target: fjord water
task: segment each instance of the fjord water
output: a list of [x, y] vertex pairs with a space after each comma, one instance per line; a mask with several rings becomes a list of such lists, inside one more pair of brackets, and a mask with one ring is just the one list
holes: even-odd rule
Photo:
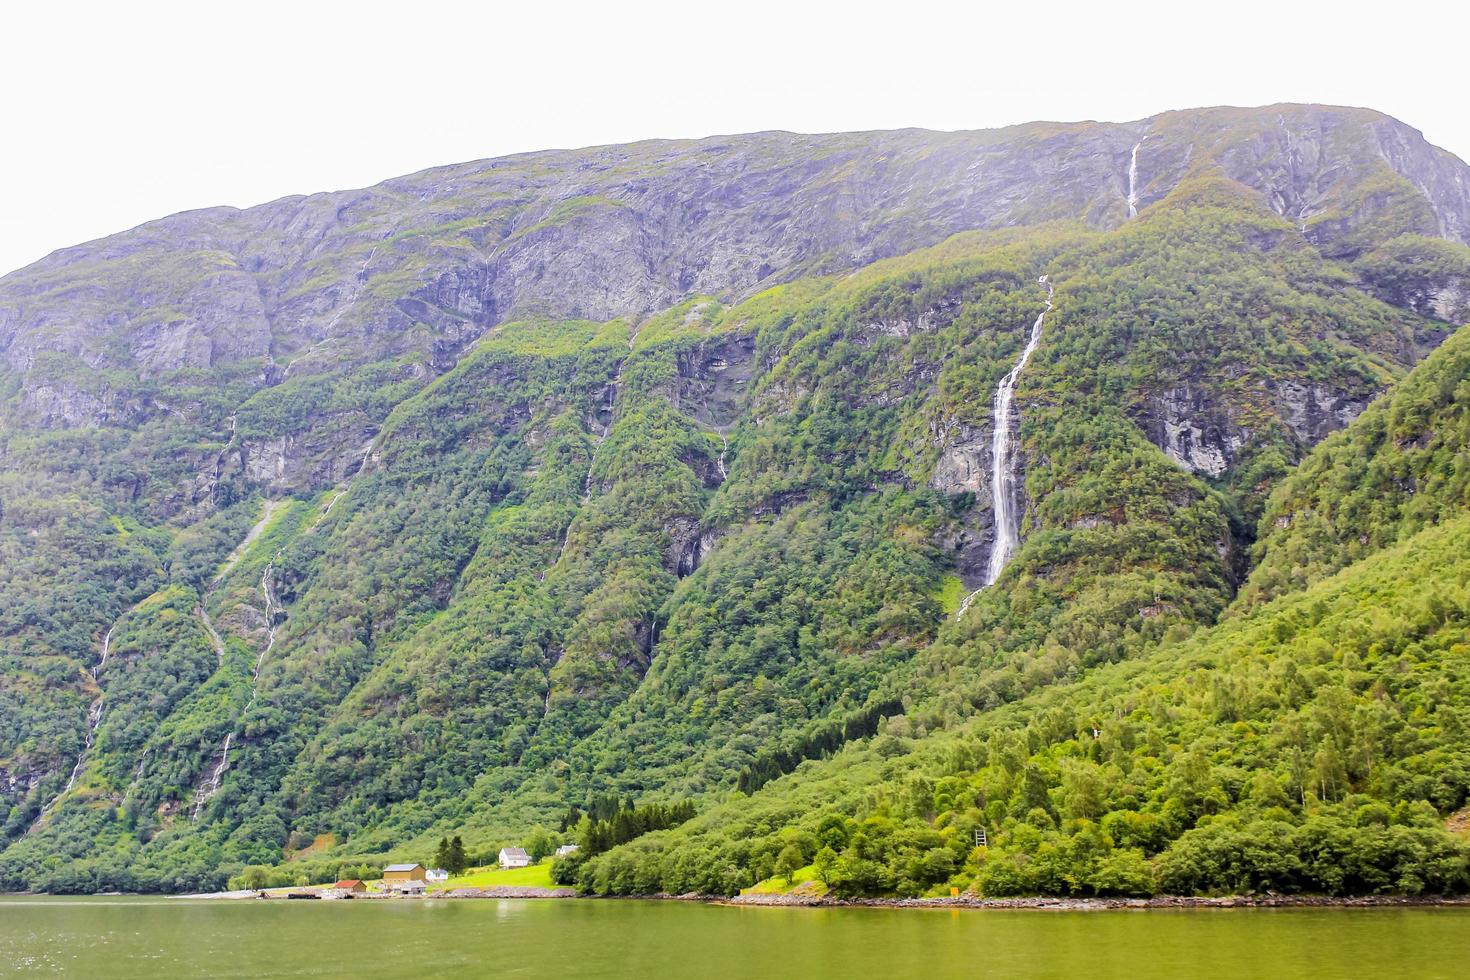
[[398, 977], [406, 975], [633, 978], [928, 977], [1037, 978], [1262, 977], [1464, 977], [1470, 960], [1470, 909], [1421, 908], [1389, 909], [1174, 910], [1083, 912], [972, 910], [742, 908], [671, 902], [574, 900], [334, 902], [200, 901], [138, 898], [22, 899], [0, 899], [0, 976], [63, 975], [94, 978], [213, 977]]

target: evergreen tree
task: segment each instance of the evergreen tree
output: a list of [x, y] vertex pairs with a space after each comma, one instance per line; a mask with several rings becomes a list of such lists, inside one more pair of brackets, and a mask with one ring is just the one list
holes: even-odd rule
[[462, 875], [468, 867], [468, 862], [462, 838], [456, 834], [448, 844], [444, 862], [441, 867], [454, 876]]

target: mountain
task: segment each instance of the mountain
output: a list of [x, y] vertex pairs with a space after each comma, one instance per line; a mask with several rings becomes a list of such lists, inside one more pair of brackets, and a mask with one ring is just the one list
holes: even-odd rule
[[[1444, 813], [1464, 817], [1470, 773], [1470, 691], [1463, 668], [1470, 653], [1470, 444], [1464, 419], [1470, 390], [1470, 331], [1462, 330], [1362, 417], [1317, 448], [1274, 494], [1265, 519], [1265, 556], [1224, 621], [1157, 643], [1135, 643], [1128, 659], [1082, 673], [1074, 649], [1060, 666], [1036, 650], [991, 663], [975, 684], [927, 692], [927, 706], [944, 707], [944, 725], [930, 727], [923, 707], [891, 720], [881, 738], [854, 742], [826, 762], [808, 762], [754, 796], [719, 805], [674, 831], [650, 834], [594, 859], [579, 875], [597, 893], [727, 892], [773, 873], [783, 849], [794, 844], [840, 894], [923, 894], [961, 880], [987, 894], [1120, 895], [1301, 892], [1335, 895], [1453, 893], [1469, 888], [1470, 841], [1445, 832]], [[1384, 465], [1383, 420], [1408, 426], [1403, 469], [1419, 492], [1408, 511], [1386, 506], [1361, 521], [1363, 555], [1338, 570], [1304, 563], [1296, 587], [1263, 602], [1287, 556], [1317, 553], [1321, 527], [1294, 518], [1326, 511], [1357, 517], [1351, 494], [1374, 486], [1321, 475], [1338, 459], [1369, 473]], [[1415, 443], [1428, 433], [1458, 434], [1455, 456], [1425, 452]], [[943, 701], [957, 693], [985, 709], [968, 718]], [[986, 847], [973, 847], [976, 828], [989, 828]], [[1309, 486], [1317, 491], [1309, 507], [1298, 496]]]
[[[699, 816], [562, 869], [598, 892], [731, 891], [767, 876], [793, 840], [805, 861], [832, 847], [835, 887], [860, 895], [956, 886], [1001, 891], [1264, 887], [1354, 891], [1464, 888], [1465, 851], [1438, 821], [1465, 803], [1470, 773], [1453, 746], [1467, 704], [1455, 678], [1464, 632], [1465, 322], [1470, 305], [1470, 185], [1466, 166], [1399, 122], [1368, 110], [1276, 106], [1172, 112], [1131, 124], [1037, 124], [976, 133], [763, 134], [531, 154], [428, 171], [367, 189], [178, 215], [54, 255], [0, 282], [0, 888], [173, 890], [218, 887], [250, 864], [325, 875], [388, 856], [426, 857], [434, 839], [457, 832], [480, 851], [631, 798]], [[1315, 870], [1282, 882], [1206, 874], [1189, 855], [1233, 849], [1237, 825], [1309, 851], [1308, 832], [1382, 826], [1380, 871], [1328, 887]], [[1346, 651], [1365, 614], [1392, 644]], [[1313, 779], [1292, 759], [1335, 738]], [[1371, 746], [1342, 717], [1376, 712]], [[995, 834], [993, 856], [966, 845], [978, 825]]]

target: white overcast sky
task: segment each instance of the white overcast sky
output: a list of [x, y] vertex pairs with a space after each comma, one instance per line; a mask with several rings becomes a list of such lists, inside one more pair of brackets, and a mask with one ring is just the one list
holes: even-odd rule
[[1464, 0], [1381, 4], [1269, 2], [959, 2], [811, 3], [758, 0], [602, 3], [324, 2], [34, 2], [19, 0], [0, 8], [0, 274], [60, 247], [105, 235], [172, 212], [220, 204], [248, 206], [289, 194], [361, 186], [424, 167], [533, 149], [771, 129], [818, 132], [915, 126], [946, 130], [990, 127], [1033, 120], [1134, 119], [1176, 107], [1302, 101], [1373, 106], [1422, 129], [1431, 141], [1470, 159], [1470, 86], [1462, 54], [1470, 21]]

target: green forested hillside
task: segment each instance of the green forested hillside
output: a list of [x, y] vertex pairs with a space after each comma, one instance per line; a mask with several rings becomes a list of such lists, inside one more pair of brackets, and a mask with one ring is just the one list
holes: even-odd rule
[[[1341, 111], [1312, 186], [1275, 185], [1277, 116], [1171, 114], [1127, 130], [1040, 130], [984, 147], [985, 167], [1095, 139], [1152, 163], [1131, 219], [1118, 172], [1000, 219], [949, 214], [951, 200], [865, 198], [889, 231], [877, 252], [812, 252], [856, 217], [837, 207], [825, 232], [788, 228], [789, 255], [737, 289], [696, 274], [628, 299], [622, 223], [652, 206], [582, 193], [549, 211], [453, 221], [363, 244], [294, 265], [222, 224], [210, 285], [181, 286], [198, 263], [83, 265], [101, 286], [69, 300], [64, 265], [0, 283], [0, 339], [7, 343], [0, 407], [0, 887], [60, 890], [215, 888], [262, 864], [279, 880], [352, 872], [392, 857], [428, 861], [441, 837], [462, 836], [475, 855], [534, 837], [596, 836], [559, 874], [597, 892], [733, 891], [766, 877], [792, 845], [842, 894], [1015, 893], [1123, 894], [1248, 889], [1423, 892], [1467, 888], [1465, 845], [1442, 828], [1470, 790], [1464, 739], [1467, 334], [1454, 332], [1467, 269], [1464, 244], [1432, 236], [1452, 205], [1430, 172], [1400, 172], [1375, 149], [1381, 117]], [[989, 588], [998, 423], [1008, 432], [1020, 548]], [[553, 232], [589, 256], [577, 279], [541, 286], [514, 251]], [[758, 168], [729, 179], [779, 212], [801, 194]], [[1008, 419], [994, 418], [994, 395], [1044, 313]], [[87, 334], [122, 275], [136, 294], [102, 342]], [[497, 306], [495, 276], [516, 276], [517, 306]], [[733, 198], [705, 233], [732, 239]], [[935, 167], [961, 151], [959, 138], [935, 143]]]
[[[579, 867], [577, 881], [597, 893], [732, 892], [773, 874], [778, 855], [793, 842], [839, 894], [947, 894], [951, 885], [983, 894], [1126, 895], [1306, 891], [1333, 894], [1458, 892], [1470, 887], [1470, 842], [1445, 830], [1443, 815], [1464, 806], [1470, 787], [1465, 677], [1470, 641], [1470, 519], [1457, 516], [1310, 588], [1186, 640], [1160, 643], [1134, 659], [1027, 696], [955, 729], [926, 737], [911, 724], [890, 721], [881, 735], [701, 815], [684, 828], [649, 835]], [[975, 847], [975, 829], [987, 829], [988, 847]]]
[[1367, 410], [1351, 431], [1330, 438], [1274, 491], [1262, 524], [1261, 561], [1239, 600], [1242, 608], [1302, 587], [1427, 526], [1445, 522], [1470, 508], [1470, 341], [1470, 333], [1462, 330], [1401, 384]]
[[[1470, 796], [1466, 671], [1470, 658], [1470, 527], [1461, 477], [1470, 458], [1470, 433], [1464, 426], [1467, 330], [1461, 330], [1351, 426], [1323, 443], [1284, 482], [1263, 519], [1262, 558], [1242, 592], [1241, 611], [1220, 626], [1158, 638], [1134, 637], [1125, 662], [1089, 673], [1059, 672], [1034, 648], [995, 666], [987, 691], [1014, 702], [956, 726], [952, 701], [935, 714], [931, 695], [909, 684], [907, 716], [889, 719], [879, 736], [709, 811], [678, 830], [651, 834], [575, 868], [576, 881], [601, 893], [732, 892], [771, 875], [782, 852], [794, 844], [837, 894], [947, 894], [952, 886], [984, 894], [1125, 895], [1307, 891], [1331, 894], [1457, 892], [1470, 887], [1470, 842], [1446, 830], [1443, 816], [1463, 808]], [[1309, 565], [1296, 583], [1280, 583], [1281, 570], [1303, 553], [1335, 557], [1340, 572]], [[1358, 541], [1357, 561], [1321, 544], [1323, 524]], [[1278, 519], [1287, 502], [1321, 521], [1293, 528]], [[1398, 476], [1390, 487], [1370, 482], [1380, 472]], [[1385, 419], [1398, 424], [1399, 438], [1385, 436]], [[987, 831], [987, 846], [976, 846], [975, 830]], [[1052, 682], [1037, 690], [1036, 672]]]

